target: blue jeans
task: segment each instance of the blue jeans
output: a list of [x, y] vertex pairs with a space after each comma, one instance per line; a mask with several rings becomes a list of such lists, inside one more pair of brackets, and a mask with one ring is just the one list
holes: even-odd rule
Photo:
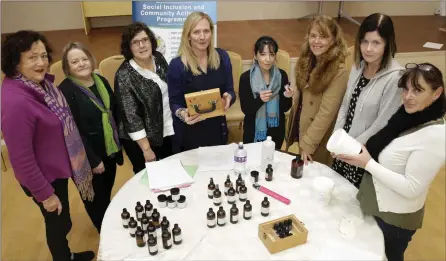
[[408, 244], [411, 240], [413, 235], [415, 234], [416, 230], [410, 230], [398, 227], [384, 222], [381, 218], [374, 216], [375, 220], [376, 220], [378, 225], [382, 231], [384, 236], [385, 246], [385, 251], [388, 261], [404, 261], [404, 253], [408, 246]]

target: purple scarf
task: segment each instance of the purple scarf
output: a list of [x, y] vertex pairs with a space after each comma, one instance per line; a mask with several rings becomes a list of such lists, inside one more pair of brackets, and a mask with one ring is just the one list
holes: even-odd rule
[[18, 74], [14, 79], [22, 82], [27, 86], [42, 96], [48, 107], [59, 119], [61, 122], [64, 134], [66, 148], [69, 156], [73, 179], [81, 195], [82, 199], [92, 201], [94, 197], [94, 193], [92, 183], [92, 173], [80, 135], [71, 113], [69, 106], [61, 92], [48, 80], [46, 75], [41, 86], [26, 78], [22, 74]]

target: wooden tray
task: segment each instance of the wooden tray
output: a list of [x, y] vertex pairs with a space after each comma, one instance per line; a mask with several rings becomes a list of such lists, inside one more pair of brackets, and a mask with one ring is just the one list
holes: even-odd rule
[[[259, 232], [258, 236], [270, 253], [272, 254], [297, 246], [306, 243], [308, 234], [308, 230], [304, 226], [294, 215], [290, 215], [263, 223], [259, 224]], [[292, 235], [284, 238], [280, 238], [275, 232], [273, 228], [274, 224], [288, 219], [292, 219], [292, 229], [291, 231]]]

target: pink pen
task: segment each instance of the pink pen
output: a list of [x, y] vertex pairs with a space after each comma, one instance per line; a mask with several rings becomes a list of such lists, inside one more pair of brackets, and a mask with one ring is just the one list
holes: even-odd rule
[[[167, 189], [152, 189], [152, 192], [157, 193], [163, 192], [170, 191], [171, 188]], [[186, 184], [182, 185], [176, 186], [176, 188], [186, 188], [191, 186], [191, 184]]]
[[285, 204], [289, 205], [291, 202], [289, 199], [284, 197], [273, 191], [266, 188], [266, 187], [259, 185], [261, 184], [254, 183], [252, 187], [280, 201]]

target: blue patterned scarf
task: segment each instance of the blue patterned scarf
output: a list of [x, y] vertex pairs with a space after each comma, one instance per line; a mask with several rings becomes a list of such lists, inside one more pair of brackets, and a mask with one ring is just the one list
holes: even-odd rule
[[281, 85], [282, 77], [280, 72], [276, 65], [273, 65], [270, 71], [270, 83], [268, 87], [263, 78], [261, 70], [257, 61], [256, 60], [250, 70], [250, 83], [252, 91], [254, 98], [260, 97], [260, 91], [271, 90], [272, 92], [272, 96], [270, 100], [262, 105], [259, 109], [256, 114], [255, 127], [255, 133], [254, 142], [266, 140], [267, 134], [267, 127], [271, 127], [270, 128], [279, 126], [279, 93]]

